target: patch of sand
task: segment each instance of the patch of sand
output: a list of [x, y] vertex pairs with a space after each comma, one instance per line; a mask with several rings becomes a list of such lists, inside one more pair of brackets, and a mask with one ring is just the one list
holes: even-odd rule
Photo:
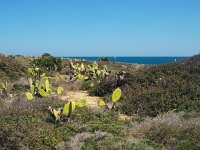
[[65, 101], [70, 100], [72, 101], [76, 101], [80, 99], [87, 99], [87, 106], [91, 108], [97, 108], [98, 106], [98, 102], [102, 100], [102, 98], [100, 97], [94, 96], [90, 96], [88, 92], [86, 91], [67, 91], [66, 94], [59, 96], [60, 99]]
[[[91, 97], [87, 91], [68, 91], [64, 94], [59, 96], [60, 99], [64, 101], [69, 101], [67, 100], [76, 101], [80, 99], [87, 99], [87, 104], [86, 106], [93, 109], [99, 109], [100, 107], [98, 106], [98, 102], [104, 99], [101, 98], [103, 97], [92, 96]], [[129, 116], [124, 114], [120, 114], [119, 112], [118, 117], [118, 119], [124, 121], [130, 121], [134, 119], [134, 116]]]

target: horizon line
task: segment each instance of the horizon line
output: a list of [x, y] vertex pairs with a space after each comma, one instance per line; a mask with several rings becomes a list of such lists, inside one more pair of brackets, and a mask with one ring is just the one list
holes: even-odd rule
[[[68, 57], [191, 57], [197, 55], [199, 55], [200, 53], [191, 55], [181, 55], [183, 56], [179, 55], [156, 55], [158, 56], [154, 55], [147, 55], [141, 56], [143, 55], [138, 55], [132, 56], [134, 55], [129, 56], [125, 55], [121, 55], [109, 56], [110, 55], [106, 56], [105, 55], [103, 56], [98, 55], [100, 56], [95, 55], [97, 56], [86, 56], [88, 55], [82, 56], [72, 56], [74, 55], [68, 56], [59, 56], [49, 53], [51, 55], [55, 57], [67, 58]], [[43, 55], [45, 53], [38, 55], [37, 54], [35, 55], [19, 54], [3, 53], [0, 52], [0, 54], [7, 55], [13, 55], [28, 56], [33, 56], [38, 57]], [[49, 52], [44, 52], [47, 53]]]

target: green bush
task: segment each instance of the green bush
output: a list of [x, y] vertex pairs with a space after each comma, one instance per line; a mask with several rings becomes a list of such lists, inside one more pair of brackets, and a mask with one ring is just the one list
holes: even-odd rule
[[62, 62], [60, 58], [57, 58], [47, 53], [44, 53], [42, 56], [42, 57], [35, 59], [32, 63], [32, 65], [42, 69], [45, 71], [60, 71], [62, 67]]
[[12, 90], [13, 93], [19, 93], [26, 92], [29, 88], [29, 86], [27, 85], [18, 84], [14, 84]]
[[82, 84], [81, 90], [82, 89], [83, 90], [87, 90], [91, 88], [93, 86], [91, 85], [95, 83], [91, 80], [84, 80]]

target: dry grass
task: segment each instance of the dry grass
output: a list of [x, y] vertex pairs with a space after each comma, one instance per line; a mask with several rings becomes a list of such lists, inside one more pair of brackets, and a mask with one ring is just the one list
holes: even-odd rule
[[147, 117], [144, 121], [140, 122], [134, 122], [132, 123], [132, 127], [128, 129], [129, 136], [133, 137], [132, 136], [141, 138], [145, 138], [145, 135], [153, 129], [161, 127], [163, 125], [170, 127], [171, 129], [182, 130], [193, 127], [197, 125], [200, 125], [200, 116], [196, 117], [192, 117], [187, 119], [184, 118], [185, 112], [179, 112], [177, 113], [172, 111], [167, 113], [166, 113], [153, 118]]
[[70, 139], [70, 141], [66, 142], [62, 142], [57, 145], [56, 148], [59, 150], [66, 150], [64, 149], [73, 150], [80, 150], [82, 146], [83, 146], [86, 141], [87, 140], [93, 138], [97, 140], [102, 140], [108, 136], [108, 133], [99, 131], [95, 131], [94, 133], [90, 133], [86, 132], [76, 134], [75, 136]]

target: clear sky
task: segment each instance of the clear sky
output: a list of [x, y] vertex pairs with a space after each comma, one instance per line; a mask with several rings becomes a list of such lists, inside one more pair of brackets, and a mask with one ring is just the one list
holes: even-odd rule
[[45, 52], [51, 53], [56, 56], [189, 56], [200, 53], [200, 0], [0, 0], [0, 53], [31, 55], [40, 55]]

